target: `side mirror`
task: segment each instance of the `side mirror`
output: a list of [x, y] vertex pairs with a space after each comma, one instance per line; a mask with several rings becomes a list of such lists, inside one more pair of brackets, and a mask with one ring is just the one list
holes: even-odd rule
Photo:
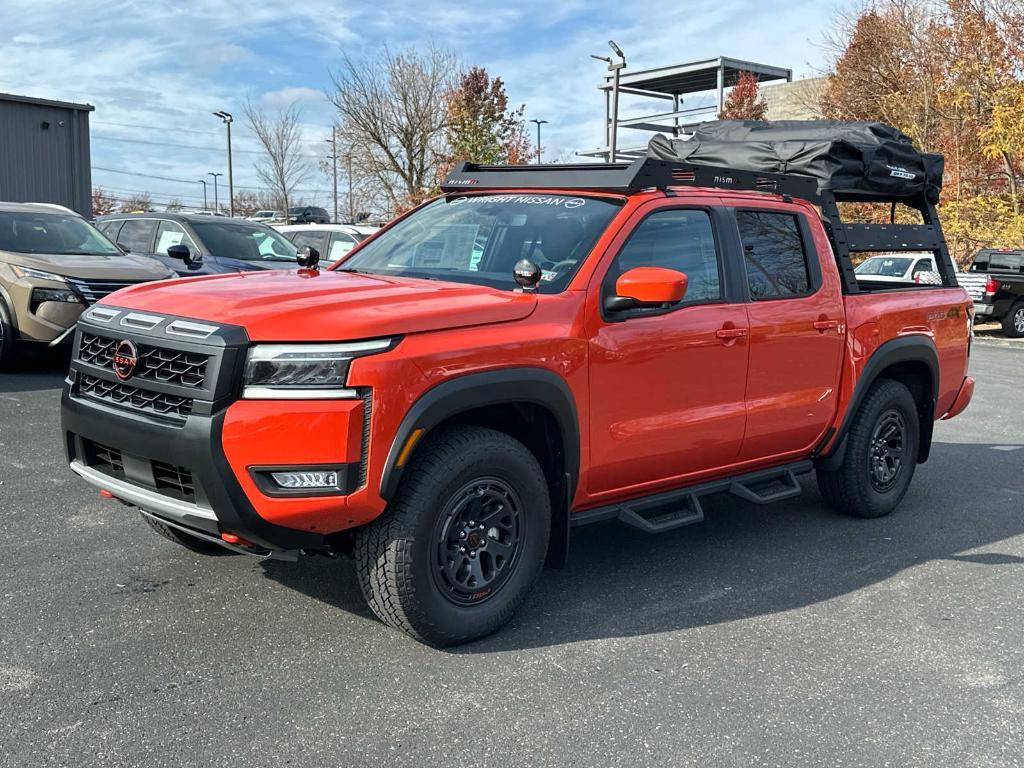
[[654, 308], [672, 305], [682, 300], [687, 289], [688, 277], [680, 271], [658, 267], [635, 267], [620, 275], [616, 282], [615, 295], [608, 296], [605, 302], [605, 308], [610, 311], [619, 311], [636, 308]]
[[178, 259], [188, 263], [192, 262], [192, 255], [188, 246], [181, 244], [168, 246], [166, 253], [168, 257]]
[[306, 246], [298, 250], [296, 257], [296, 261], [300, 267], [308, 269], [316, 269], [319, 263], [320, 257], [320, 252], [315, 248], [310, 246]]

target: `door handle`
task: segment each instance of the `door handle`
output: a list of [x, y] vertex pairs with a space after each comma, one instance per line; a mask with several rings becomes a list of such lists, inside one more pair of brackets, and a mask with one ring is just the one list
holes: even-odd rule
[[813, 327], [820, 332], [823, 333], [831, 329], [838, 329], [840, 325], [840, 321], [836, 320], [818, 320], [813, 323]]
[[746, 337], [748, 332], [746, 328], [722, 328], [716, 331], [716, 337], [725, 340], [733, 340]]

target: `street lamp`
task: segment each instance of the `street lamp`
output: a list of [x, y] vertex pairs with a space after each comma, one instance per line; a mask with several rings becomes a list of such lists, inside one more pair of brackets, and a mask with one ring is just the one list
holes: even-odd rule
[[203, 185], [203, 196], [204, 202], [203, 209], [205, 212], [208, 208], [207, 199], [207, 183], [205, 179], [200, 179], [197, 181]]
[[337, 180], [337, 166], [336, 127], [332, 127], [332, 137], [324, 140], [332, 146], [331, 156], [333, 176], [333, 194], [334, 216], [334, 223], [339, 223], [338, 218], [338, 203]]
[[617, 128], [618, 105], [620, 72], [626, 65], [625, 55], [613, 40], [607, 41], [615, 55], [619, 57], [620, 61], [616, 62], [610, 57], [595, 55], [590, 56], [595, 59], [606, 62], [613, 78], [611, 114], [609, 130], [609, 162], [616, 162]]
[[223, 173], [215, 172], [210, 172], [206, 175], [210, 175], [213, 177], [214, 191], [215, 203], [214, 212], [215, 214], [219, 213], [219, 208], [217, 178], [218, 177], [223, 175]]
[[221, 118], [226, 126], [227, 134], [227, 158], [228, 164], [229, 202], [229, 211], [231, 216], [234, 217], [233, 173], [232, 160], [231, 129], [233, 118], [231, 114], [222, 110], [212, 114], [215, 116]]
[[537, 164], [541, 164], [541, 125], [549, 122], [545, 120], [531, 119], [530, 122], [536, 124], [537, 130]]

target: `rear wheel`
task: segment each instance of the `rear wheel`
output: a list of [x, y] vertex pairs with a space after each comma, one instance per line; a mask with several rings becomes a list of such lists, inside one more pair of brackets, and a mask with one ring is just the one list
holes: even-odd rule
[[479, 427], [461, 425], [444, 429], [428, 438], [405, 473], [394, 500], [382, 516], [359, 532], [355, 551], [361, 588], [370, 607], [381, 620], [423, 642], [438, 646], [456, 645], [490, 634], [504, 624], [518, 608], [541, 569], [546, 552], [550, 526], [550, 501], [544, 473], [532, 453], [522, 444], [503, 433]]
[[845, 514], [865, 518], [881, 517], [893, 511], [903, 498], [911, 482], [916, 465], [919, 442], [919, 419], [915, 400], [906, 386], [897, 381], [882, 379], [873, 384], [856, 415], [847, 436], [846, 451], [841, 465], [833, 470], [817, 469], [819, 490], [830, 506]]
[[0, 301], [0, 371], [9, 370], [13, 364], [15, 356], [16, 337], [9, 312], [2, 299]]
[[142, 513], [143, 518], [149, 526], [161, 536], [195, 553], [210, 556], [220, 556], [240, 554], [219, 545], [185, 533], [162, 523]]
[[1019, 338], [1024, 337], [1024, 302], [1017, 302], [1003, 319], [1002, 324], [1004, 333], [1007, 337], [1014, 338]]

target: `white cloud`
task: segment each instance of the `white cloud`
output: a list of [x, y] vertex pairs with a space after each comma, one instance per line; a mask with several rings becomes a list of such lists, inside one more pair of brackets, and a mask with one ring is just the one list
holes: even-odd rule
[[[815, 0], [797, 0], [784, 4], [734, 0], [692, 0], [685, 4], [667, 4], [662, 0], [577, 0], [468, 3], [457, 0], [348, 0], [304, 0], [300, 3], [262, 3], [241, 5], [220, 0], [191, 0], [187, 2], [111, 0], [3, 0], [4, 35], [0, 35], [0, 90], [93, 103], [93, 165], [185, 179], [224, 170], [223, 127], [209, 113], [222, 108], [235, 113], [236, 182], [240, 187], [257, 185], [251, 164], [258, 149], [240, 116], [247, 95], [272, 109], [297, 101], [303, 111], [304, 134], [311, 159], [322, 155], [332, 110], [323, 92], [343, 51], [356, 58], [376, 53], [383, 44], [395, 49], [435, 44], [452, 49], [466, 63], [479, 64], [504, 79], [512, 104], [527, 103], [527, 117], [546, 119], [543, 138], [549, 156], [594, 148], [602, 142], [603, 97], [597, 88], [604, 65], [589, 58], [589, 53], [606, 53], [606, 40], [613, 38], [625, 49], [632, 69], [724, 55], [782, 65], [806, 73], [820, 53], [809, 45], [832, 11]], [[96, 172], [95, 181], [113, 187], [202, 197], [198, 181], [178, 184]], [[304, 186], [326, 195], [327, 181], [315, 172]], [[636, 133], [622, 140], [642, 141], [647, 136]], [[637, 107], [626, 99], [624, 112]]]

